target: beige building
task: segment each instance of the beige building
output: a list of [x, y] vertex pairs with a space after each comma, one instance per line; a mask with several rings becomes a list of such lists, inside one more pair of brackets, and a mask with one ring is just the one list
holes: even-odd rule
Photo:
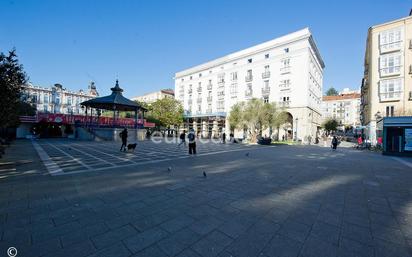
[[364, 67], [364, 76], [362, 80], [361, 91], [361, 121], [365, 128], [365, 136], [370, 139], [372, 143], [376, 143], [376, 121], [383, 117], [411, 115], [412, 107], [412, 15], [404, 18], [373, 26], [368, 31]]
[[148, 93], [144, 95], [131, 98], [131, 99], [135, 101], [144, 102], [149, 104], [154, 102], [159, 99], [168, 98], [174, 98], [174, 93], [173, 89], [165, 89], [154, 92]]
[[324, 120], [331, 118], [336, 119], [339, 123], [342, 129], [348, 126], [356, 127], [360, 125], [360, 108], [361, 96], [359, 91], [355, 90], [351, 91], [346, 87], [339, 95], [333, 96], [323, 96], [322, 107], [322, 116]]

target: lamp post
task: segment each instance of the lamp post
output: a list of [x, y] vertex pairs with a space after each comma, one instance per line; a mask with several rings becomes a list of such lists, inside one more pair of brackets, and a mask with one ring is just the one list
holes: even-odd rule
[[297, 135], [298, 129], [298, 118], [295, 118], [295, 127], [296, 125], [295, 134], [295, 141], [298, 141]]

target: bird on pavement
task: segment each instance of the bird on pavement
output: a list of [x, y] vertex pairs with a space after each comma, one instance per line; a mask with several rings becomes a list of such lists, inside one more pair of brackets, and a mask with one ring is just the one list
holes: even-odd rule
[[206, 178], [207, 176], [206, 172], [204, 170], [203, 172], [203, 177]]
[[171, 173], [172, 169], [169, 165], [168, 170], [169, 173], [170, 171]]
[[244, 155], [247, 157], [249, 157], [249, 152], [248, 152]]

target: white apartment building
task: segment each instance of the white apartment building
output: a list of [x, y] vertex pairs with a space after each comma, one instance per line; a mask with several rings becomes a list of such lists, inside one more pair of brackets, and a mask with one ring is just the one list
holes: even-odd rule
[[377, 140], [377, 121], [384, 117], [399, 116], [412, 116], [412, 17], [411, 15], [404, 18], [373, 26], [369, 28], [367, 36], [364, 64], [364, 76], [362, 80], [361, 91], [361, 122], [365, 126], [364, 133], [366, 137], [374, 144]]
[[37, 112], [46, 113], [76, 114], [83, 114], [86, 112], [81, 108], [80, 103], [87, 100], [97, 97], [98, 95], [94, 81], [89, 84], [87, 92], [80, 90], [76, 92], [65, 89], [61, 84], [55, 84], [49, 88], [37, 86], [30, 84], [26, 84], [22, 86], [22, 100], [30, 103], [35, 105]]
[[[175, 98], [181, 101], [184, 107], [187, 128], [193, 128], [204, 136], [214, 136], [223, 131], [230, 133], [227, 120], [231, 107], [236, 103], [254, 98], [258, 98], [266, 102], [275, 102], [289, 113], [289, 125], [284, 131], [287, 138], [303, 140], [309, 136], [314, 138], [317, 134], [321, 124], [321, 107], [324, 63], [316, 46], [311, 33], [308, 27], [298, 31], [193, 67], [176, 73], [175, 78]], [[235, 136], [239, 137], [243, 136], [241, 131], [235, 131]]]
[[140, 102], [144, 102], [150, 104], [160, 99], [167, 98], [174, 98], [174, 93], [173, 89], [163, 89], [161, 90], [145, 94], [141, 96], [132, 97], [131, 100]]
[[324, 121], [331, 118], [336, 119], [339, 123], [342, 130], [346, 126], [351, 126], [354, 128], [360, 125], [360, 106], [361, 96], [359, 91], [351, 91], [346, 87], [339, 95], [333, 96], [323, 96], [322, 109], [322, 116]]

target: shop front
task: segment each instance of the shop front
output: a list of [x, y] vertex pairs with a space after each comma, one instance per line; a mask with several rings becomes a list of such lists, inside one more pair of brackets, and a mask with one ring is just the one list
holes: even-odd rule
[[377, 126], [378, 130], [381, 128], [382, 132], [383, 154], [391, 155], [408, 156], [412, 156], [412, 116], [407, 116], [403, 117], [386, 117], [377, 122]]

